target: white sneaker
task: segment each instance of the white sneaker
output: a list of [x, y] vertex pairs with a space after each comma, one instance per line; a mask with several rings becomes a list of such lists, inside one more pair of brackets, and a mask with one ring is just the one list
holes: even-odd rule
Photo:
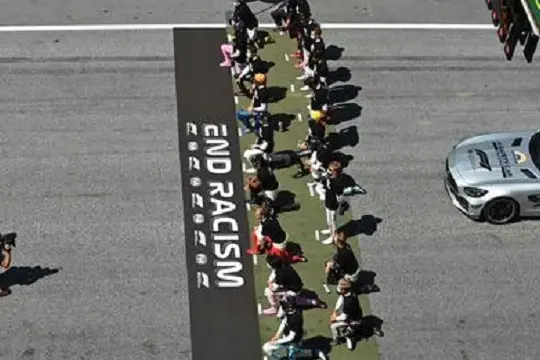
[[346, 339], [347, 348], [350, 350], [353, 350], [354, 348], [354, 344], [352, 339], [348, 337]]
[[313, 95], [312, 94], [309, 94], [305, 95], [305, 98], [309, 98], [308, 99], [313, 97]]
[[323, 229], [325, 230], [321, 230], [320, 233], [324, 235], [329, 235], [331, 234], [331, 230], [329, 229]]
[[245, 169], [244, 173], [248, 174], [252, 174], [256, 173], [256, 169], [254, 168], [248, 168], [250, 169]]
[[319, 350], [318, 353], [318, 358], [321, 360], [327, 360], [327, 358], [323, 351]]
[[331, 245], [333, 242], [333, 237], [329, 237], [324, 240], [320, 242], [323, 244], [326, 245]]
[[299, 76], [295, 79], [300, 80], [304, 80], [307, 78], [303, 75], [301, 76]]
[[307, 85], [305, 85], [301, 87], [300, 90], [302, 91], [306, 91], [310, 90], [310, 87]]

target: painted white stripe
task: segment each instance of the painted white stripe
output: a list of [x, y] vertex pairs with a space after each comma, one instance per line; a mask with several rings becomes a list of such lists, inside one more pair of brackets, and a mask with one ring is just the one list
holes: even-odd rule
[[[521, 0], [522, 5], [527, 15], [527, 16], [532, 28], [535, 35], [540, 36], [540, 30], [536, 24], [536, 22], [530, 8], [528, 7], [530, 6], [527, 0]], [[540, 7], [540, 3], [538, 0], [536, 1], [537, 7]]]
[[285, 61], [288, 62], [289, 62], [290, 59], [288, 54], [284, 54]]
[[[181, 29], [226, 29], [225, 23], [206, 23], [202, 24], [170, 23], [168, 24], [102, 24], [80, 25], [31, 25], [9, 26], [0, 26], [0, 32], [51, 32], [74, 31], [158, 31], [171, 30], [176, 28]], [[491, 24], [453, 24], [431, 23], [324, 23], [320, 25], [324, 29], [349, 30], [493, 30], [496, 28]], [[261, 28], [274, 28], [276, 25], [269, 23], [264, 23], [259, 26]]]
[[237, 106], [239, 104], [239, 100], [238, 96], [234, 96], [234, 101]]
[[315, 235], [316, 241], [320, 241], [320, 235], [319, 230], [315, 230]]
[[[260, 315], [262, 315], [262, 306], [259, 302], [257, 305], [258, 313]], [[267, 359], [267, 357], [264, 358]]]
[[310, 195], [311, 196], [313, 196], [311, 197], [315, 196], [315, 194], [314, 187], [309, 185], [308, 183], [307, 185]]
[[303, 118], [302, 120], [302, 114], [300, 113], [298, 113], [297, 116], [298, 121], [301, 122], [302, 122]]
[[258, 257], [255, 255], [253, 255], [253, 261], [254, 265], [258, 265]]
[[238, 136], [241, 137], [243, 136], [243, 130], [240, 128], [238, 128]]
[[[246, 202], [246, 207], [247, 211], [251, 211], [251, 207], [250, 203]], [[255, 258], [254, 261], [255, 262], [256, 262]]]
[[291, 92], [295, 92], [295, 88], [294, 84], [290, 84], [290, 88]]

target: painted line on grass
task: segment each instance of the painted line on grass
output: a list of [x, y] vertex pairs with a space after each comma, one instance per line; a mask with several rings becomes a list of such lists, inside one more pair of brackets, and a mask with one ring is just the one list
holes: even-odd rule
[[260, 315], [262, 315], [262, 306], [259, 302], [257, 305], [258, 313]]
[[[176, 29], [224, 29], [227, 27], [225, 23], [207, 23], [199, 24], [177, 23], [167, 23], [165, 24], [100, 24], [78, 25], [31, 25], [9, 26], [0, 26], [0, 32], [52, 32], [75, 31], [164, 31]], [[496, 28], [491, 24], [454, 24], [432, 23], [322, 23], [320, 28], [324, 29], [347, 30], [455, 30], [478, 31], [494, 30]], [[275, 28], [275, 24], [269, 23], [261, 23], [258, 28]]]
[[253, 255], [253, 261], [254, 265], [258, 265], [258, 259], [257, 255]]
[[302, 114], [300, 113], [298, 113], [297, 116], [298, 121], [301, 122], [303, 121], [302, 116]]
[[290, 88], [291, 92], [295, 92], [295, 88], [294, 84], [290, 84]]
[[288, 62], [289, 62], [290, 59], [288, 54], [284, 54], [285, 61]]

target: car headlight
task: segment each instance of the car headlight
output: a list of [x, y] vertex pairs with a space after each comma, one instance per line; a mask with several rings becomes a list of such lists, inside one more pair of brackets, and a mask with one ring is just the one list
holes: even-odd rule
[[463, 190], [465, 194], [471, 197], [478, 198], [483, 196], [487, 194], [489, 192], [486, 190], [477, 188], [469, 187], [465, 187]]

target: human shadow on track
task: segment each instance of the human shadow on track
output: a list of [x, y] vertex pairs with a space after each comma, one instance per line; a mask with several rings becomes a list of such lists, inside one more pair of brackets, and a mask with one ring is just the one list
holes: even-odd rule
[[36, 266], [32, 267], [28, 266], [16, 267], [18, 266], [13, 266], [6, 271], [0, 275], [0, 284], [9, 287], [17, 285], [26, 286], [33, 284], [39, 280], [48, 276], [58, 273], [61, 269], [51, 268], [44, 268], [40, 266]]
[[363, 340], [367, 340], [377, 334], [381, 337], [383, 337], [384, 333], [382, 330], [382, 326], [384, 322], [382, 319], [374, 315], [368, 315], [363, 317], [362, 316], [361, 324], [357, 331], [358, 331], [354, 338], [355, 342], [359, 342]]
[[331, 132], [326, 136], [326, 141], [333, 150], [339, 150], [345, 147], [352, 147], [356, 146], [359, 142], [359, 135], [357, 126], [353, 125], [342, 129], [337, 132]]
[[335, 45], [328, 45], [326, 49], [326, 59], [330, 61], [335, 61], [339, 60], [342, 56], [345, 49], [341, 47], [339, 47]]
[[284, 132], [288, 131], [291, 124], [296, 118], [296, 116], [292, 114], [280, 113], [276, 113], [278, 114], [273, 114], [269, 115], [269, 123], [271, 123], [274, 127], [274, 129], [281, 131], [279, 132]]
[[333, 87], [329, 88], [329, 95], [330, 103], [333, 104], [343, 103], [355, 99], [363, 88], [359, 86], [344, 84], [346, 85], [337, 85]]
[[351, 80], [352, 76], [350, 69], [349, 69], [345, 67], [338, 67], [337, 69], [329, 71], [329, 73], [327, 79], [327, 85], [329, 86], [334, 84], [338, 82], [345, 83]]
[[276, 86], [271, 86], [267, 88], [268, 96], [269, 96], [268, 103], [276, 103], [284, 99], [285, 99], [287, 93], [287, 89], [286, 87]]
[[339, 230], [344, 232], [347, 237], [353, 237], [362, 234], [366, 235], [371, 236], [378, 230], [378, 226], [382, 221], [382, 219], [374, 216], [375, 215], [364, 215], [359, 219], [350, 221], [340, 227]]
[[296, 202], [296, 194], [288, 190], [281, 190], [277, 195], [275, 202], [274, 200], [274, 205], [278, 214], [287, 212], [298, 211], [301, 207], [300, 203]]
[[344, 104], [339, 104], [331, 106], [329, 110], [330, 116], [328, 123], [332, 125], [336, 125], [348, 121], [353, 120], [361, 116], [362, 111], [362, 107], [355, 103], [342, 103]]
[[321, 350], [324, 354], [328, 354], [331, 352], [332, 348], [331, 343], [332, 339], [321, 335], [316, 336], [312, 337], [303, 340], [302, 345], [302, 349]]
[[361, 270], [356, 281], [354, 282], [353, 287], [353, 291], [357, 294], [368, 294], [373, 293], [380, 292], [379, 286], [375, 282], [375, 278], [377, 274], [373, 271], [369, 270]]

